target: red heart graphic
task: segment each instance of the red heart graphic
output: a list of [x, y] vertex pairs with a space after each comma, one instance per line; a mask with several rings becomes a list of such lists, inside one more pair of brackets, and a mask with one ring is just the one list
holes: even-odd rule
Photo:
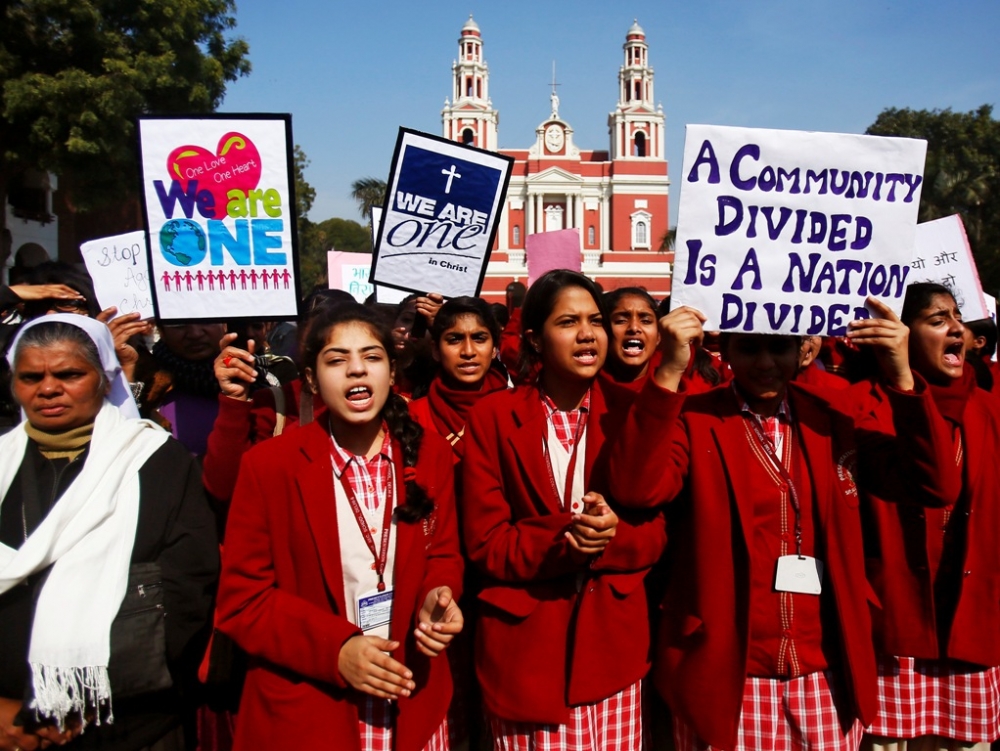
[[167, 168], [170, 178], [179, 183], [183, 191], [187, 192], [190, 183], [196, 181], [198, 191], [207, 190], [214, 196], [214, 218], [221, 219], [225, 217], [229, 191], [236, 189], [246, 194], [259, 184], [262, 171], [261, 161], [258, 149], [248, 137], [236, 132], [229, 132], [221, 137], [214, 155], [202, 146], [186, 145], [175, 148], [167, 158]]

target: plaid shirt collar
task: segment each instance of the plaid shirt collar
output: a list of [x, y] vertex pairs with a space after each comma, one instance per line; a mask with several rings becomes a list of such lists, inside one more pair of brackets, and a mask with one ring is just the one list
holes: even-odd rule
[[393, 458], [390, 434], [387, 424], [382, 422], [383, 440], [379, 452], [369, 460], [351, 453], [341, 447], [331, 433], [331, 457], [335, 474], [338, 479], [352, 462], [371, 466], [383, 458], [390, 466]]
[[760, 423], [769, 420], [777, 418], [782, 421], [790, 424], [792, 421], [792, 416], [788, 400], [787, 391], [785, 395], [782, 399], [773, 418], [766, 418], [755, 412], [747, 402], [736, 385], [735, 380], [731, 384], [732, 390], [737, 400], [741, 412], [750, 415]]
[[587, 391], [579, 407], [569, 411], [559, 410], [550, 397], [543, 391], [539, 389], [542, 403], [546, 413], [547, 420], [552, 424], [559, 442], [567, 452], [572, 451], [583, 415], [589, 413], [591, 401], [591, 390]]

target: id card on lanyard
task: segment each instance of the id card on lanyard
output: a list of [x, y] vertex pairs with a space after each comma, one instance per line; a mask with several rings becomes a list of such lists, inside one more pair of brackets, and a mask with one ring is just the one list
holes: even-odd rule
[[775, 591], [817, 595], [821, 594], [822, 588], [823, 562], [813, 557], [802, 555], [802, 526], [800, 501], [795, 483], [790, 473], [778, 457], [774, 445], [764, 433], [756, 419], [745, 417], [749, 422], [758, 441], [776, 470], [781, 476], [788, 489], [790, 500], [793, 507], [795, 521], [794, 535], [796, 550], [794, 555], [779, 556], [776, 567], [774, 587]]
[[385, 583], [385, 571], [387, 566], [394, 500], [394, 469], [390, 466], [385, 496], [382, 500], [383, 512], [383, 520], [380, 538], [380, 547], [376, 549], [375, 542], [368, 521], [346, 472], [341, 473], [340, 480], [359, 529], [366, 544], [374, 559], [373, 567], [378, 577], [377, 589], [358, 594], [355, 604], [356, 625], [365, 632], [390, 624], [392, 615], [393, 589]]

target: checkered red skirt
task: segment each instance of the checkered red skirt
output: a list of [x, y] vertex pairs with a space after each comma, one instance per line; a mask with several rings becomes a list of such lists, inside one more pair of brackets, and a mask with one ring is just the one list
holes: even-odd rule
[[[393, 751], [393, 730], [395, 725], [396, 707], [390, 701], [366, 695], [359, 706], [359, 728], [362, 751]], [[447, 719], [444, 719], [424, 748], [424, 751], [450, 751], [448, 724]]]
[[495, 717], [489, 717], [495, 751], [640, 751], [643, 747], [643, 732], [641, 706], [641, 680], [620, 692], [600, 702], [573, 708], [568, 723], [563, 725], [545, 725], [533, 723], [514, 722]]
[[[846, 732], [842, 728], [831, 687], [824, 672], [817, 672], [793, 679], [782, 680], [750, 677], [746, 680], [736, 746], [731, 751], [799, 751], [804, 748], [814, 751], [857, 751], [863, 735], [862, 723], [855, 719]], [[691, 727], [680, 718], [674, 716], [674, 737], [677, 751], [708, 751], [713, 748], [699, 739]]]
[[868, 730], [869, 734], [896, 739], [910, 739], [925, 735], [933, 735], [973, 743], [989, 742], [1000, 738], [1000, 667], [981, 669], [965, 669], [948, 660], [931, 660], [889, 656], [882, 659], [879, 665], [879, 713], [875, 722]]

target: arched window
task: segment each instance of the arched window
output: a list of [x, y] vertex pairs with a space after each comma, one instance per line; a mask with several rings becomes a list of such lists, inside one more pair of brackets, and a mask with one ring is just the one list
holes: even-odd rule
[[651, 225], [652, 216], [647, 210], [638, 210], [631, 215], [631, 237], [633, 250], [650, 249], [650, 238], [652, 234]]
[[472, 77], [466, 77], [466, 96], [471, 97], [473, 94], [473, 82]]
[[638, 100], [642, 100], [641, 87], [641, 82], [637, 80], [634, 84], [634, 94], [633, 99]]
[[469, 128], [467, 128], [462, 131], [462, 143], [465, 145], [469, 145], [473, 144], [475, 138], [475, 134], [473, 130]]
[[647, 142], [645, 133], [640, 131], [635, 133], [633, 144], [633, 156], [639, 157], [643, 157], [647, 156]]
[[593, 225], [588, 226], [588, 231], [587, 240], [588, 246], [595, 246], [595, 229]]
[[645, 222], [641, 221], [636, 223], [635, 231], [636, 237], [636, 245], [645, 245], [648, 243], [647, 236], [647, 226]]
[[512, 233], [512, 246], [516, 247], [520, 246], [521, 241], [520, 234], [520, 225], [514, 225]]

